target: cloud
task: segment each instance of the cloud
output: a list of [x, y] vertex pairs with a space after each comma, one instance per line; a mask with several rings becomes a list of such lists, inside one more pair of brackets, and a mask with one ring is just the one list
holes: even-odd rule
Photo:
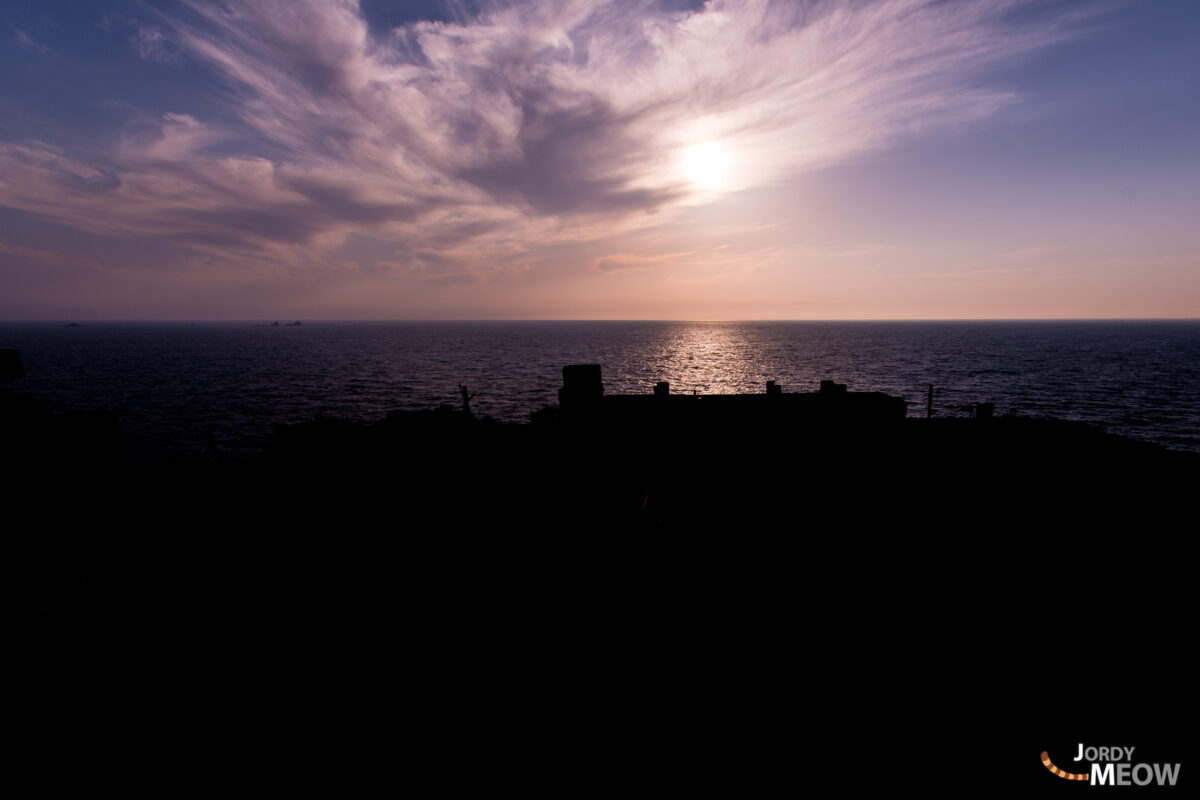
[[144, 60], [165, 63], [171, 63], [175, 61], [175, 54], [165, 33], [154, 25], [137, 25], [135, 31], [130, 40], [140, 57]]
[[[673, 4], [634, 0], [500, 2], [453, 22], [416, 22], [375, 37], [352, 0], [184, 0], [188, 12], [137, 26], [133, 44], [146, 61], [181, 57], [219, 76], [229, 91], [223, 115], [244, 129], [173, 111], [160, 115], [149, 132], [127, 135], [114, 152], [91, 161], [40, 142], [0, 145], [0, 202], [94, 232], [166, 238], [225, 258], [314, 265], [354, 233], [394, 239], [407, 254], [388, 263], [418, 265], [422, 275], [520, 274], [539, 244], [603, 237], [607, 232], [662, 223], [675, 210], [840, 162], [936, 126], [985, 118], [1015, 99], [977, 79], [984, 69], [1072, 34], [1076, 18], [1046, 12], [1022, 24], [1020, 0], [791, 2], [711, 0], [700, 8], [677, 10]], [[625, 254], [597, 262], [602, 271], [630, 268]]]
[[63, 263], [68, 260], [61, 254], [54, 251], [11, 244], [0, 239], [0, 254], [36, 261], [47, 264], [58, 264]]
[[12, 31], [13, 37], [19, 47], [23, 49], [40, 53], [44, 55], [49, 53], [49, 48], [45, 45], [35, 40], [31, 34], [27, 31], [13, 26]]
[[671, 265], [685, 260], [694, 255], [696, 251], [682, 251], [680, 252], [660, 254], [630, 253], [623, 252], [611, 254], [598, 259], [595, 265], [597, 270], [604, 272], [617, 272], [648, 269]]

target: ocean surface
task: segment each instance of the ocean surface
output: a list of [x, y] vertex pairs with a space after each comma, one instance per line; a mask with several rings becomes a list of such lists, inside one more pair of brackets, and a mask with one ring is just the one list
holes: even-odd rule
[[275, 426], [325, 416], [371, 422], [393, 409], [419, 409], [459, 403], [458, 384], [468, 385], [475, 414], [517, 423], [555, 399], [564, 364], [601, 363], [606, 393], [650, 393], [656, 381], [669, 380], [672, 392], [727, 393], [763, 392], [767, 380], [779, 382], [785, 392], [816, 390], [821, 379], [833, 379], [856, 391], [882, 391], [911, 400], [910, 416], [924, 416], [927, 385], [936, 386], [936, 414], [962, 417], [975, 402], [995, 402], [997, 412], [1085, 421], [1109, 431], [1172, 448], [1200, 452], [1200, 321], [874, 322], [304, 322], [299, 328], [250, 322], [192, 323], [0, 323], [0, 348], [18, 348], [28, 376], [8, 385], [55, 410], [108, 409], [118, 413], [136, 465], [158, 465], [207, 451], [210, 432], [224, 458], [236, 460], [256, 453]]

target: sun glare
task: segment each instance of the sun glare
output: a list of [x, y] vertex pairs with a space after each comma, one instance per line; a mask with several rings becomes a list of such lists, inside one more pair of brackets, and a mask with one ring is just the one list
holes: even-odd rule
[[727, 150], [718, 143], [712, 141], [689, 146], [683, 151], [681, 162], [681, 171], [686, 180], [701, 191], [715, 193], [725, 189], [730, 179], [730, 158]]

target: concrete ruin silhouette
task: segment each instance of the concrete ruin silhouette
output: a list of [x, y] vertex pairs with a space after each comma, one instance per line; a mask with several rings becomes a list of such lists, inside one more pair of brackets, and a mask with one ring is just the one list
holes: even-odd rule
[[907, 401], [881, 392], [850, 392], [846, 385], [823, 379], [817, 392], [786, 393], [773, 381], [768, 381], [762, 394], [671, 394], [668, 381], [658, 382], [650, 395], [605, 395], [601, 376], [601, 364], [580, 364], [563, 367], [563, 386], [559, 391], [559, 404], [565, 418], [582, 420], [602, 418], [611, 422], [634, 423], [649, 420], [660, 422], [683, 420], [695, 423], [722, 426], [764, 417], [795, 423], [832, 423], [883, 424], [901, 422], [907, 414]]

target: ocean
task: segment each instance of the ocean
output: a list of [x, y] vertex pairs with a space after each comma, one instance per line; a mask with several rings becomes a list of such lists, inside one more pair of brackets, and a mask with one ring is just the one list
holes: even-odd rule
[[670, 381], [672, 393], [760, 393], [771, 379], [788, 392], [815, 391], [823, 378], [847, 384], [851, 391], [882, 391], [911, 401], [909, 416], [924, 416], [927, 385], [935, 385], [935, 414], [963, 417], [976, 402], [994, 402], [997, 413], [1081, 420], [1118, 434], [1172, 448], [1200, 452], [1200, 321], [774, 322], [578, 322], [559, 321], [409, 322], [305, 321], [299, 327], [265, 322], [127, 323], [0, 323], [0, 348], [19, 349], [27, 376], [7, 386], [56, 411], [103, 409], [118, 412], [135, 465], [156, 466], [210, 450], [210, 435], [225, 459], [237, 461], [257, 453], [275, 426], [324, 416], [372, 422], [394, 409], [424, 409], [459, 402], [459, 383], [468, 386], [475, 414], [517, 423], [555, 399], [564, 364], [601, 363], [606, 393], [650, 393], [657, 381]]

